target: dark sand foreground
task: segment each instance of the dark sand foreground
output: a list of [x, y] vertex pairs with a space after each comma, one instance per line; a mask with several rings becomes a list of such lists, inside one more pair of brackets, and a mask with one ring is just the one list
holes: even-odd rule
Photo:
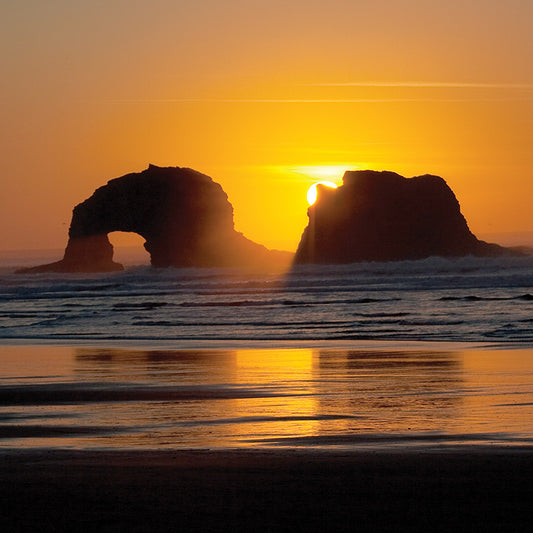
[[462, 447], [437, 450], [326, 452], [296, 451], [133, 451], [5, 451], [0, 454], [1, 531], [382, 531], [530, 531], [533, 514], [533, 448]]

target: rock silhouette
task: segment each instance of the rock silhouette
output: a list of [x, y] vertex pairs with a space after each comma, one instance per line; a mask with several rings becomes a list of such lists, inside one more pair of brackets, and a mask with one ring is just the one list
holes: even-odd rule
[[295, 257], [294, 264], [321, 263], [339, 264], [366, 261], [386, 261], [419, 259], [432, 256], [501, 255], [510, 251], [495, 244], [491, 244], [478, 240], [470, 231], [453, 192], [441, 177], [429, 175], [406, 178], [394, 172], [360, 171], [347, 171], [343, 178], [343, 185], [336, 189], [318, 186], [318, 201], [308, 209], [309, 222], [302, 235]]
[[105, 185], [97, 189], [92, 196], [74, 208], [69, 233], [69, 239], [62, 261], [25, 269], [24, 272], [100, 272], [122, 270], [124, 266], [113, 261], [113, 249], [107, 234], [114, 231], [133, 232], [143, 236], [153, 267], [199, 267], [272, 266], [289, 262], [293, 255], [288, 252], [273, 251], [253, 242], [234, 229], [233, 208], [221, 186], [209, 177], [191, 169], [175, 167], [158, 167], [151, 164], [148, 169], [111, 180]]

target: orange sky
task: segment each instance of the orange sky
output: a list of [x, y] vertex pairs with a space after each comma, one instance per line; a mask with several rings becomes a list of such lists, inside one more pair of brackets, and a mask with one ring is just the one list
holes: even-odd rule
[[194, 0], [114, 0], [85, 2], [28, 0], [24, 2], [3, 2], [0, 8], [2, 52], [0, 250], [64, 248], [72, 208], [109, 179], [146, 168], [148, 164], [188, 166], [207, 174], [222, 185], [234, 207], [237, 229], [266, 246], [293, 250], [306, 223], [306, 189], [320, 178], [339, 182], [346, 168], [388, 169], [408, 176], [429, 173], [443, 176], [454, 191], [475, 234], [533, 231], [531, 204], [533, 196], [533, 36], [533, 3], [524, 1], [340, 0]]

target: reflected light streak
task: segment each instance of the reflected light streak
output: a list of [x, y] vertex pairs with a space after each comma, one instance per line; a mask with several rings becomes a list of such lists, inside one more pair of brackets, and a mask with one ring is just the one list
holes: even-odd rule
[[[272, 350], [268, 349], [236, 350], [236, 379], [239, 384], [253, 385], [262, 388], [271, 389], [275, 393], [274, 397], [235, 399], [225, 405], [233, 411], [224, 416], [242, 417], [244, 413], [252, 419], [257, 416], [257, 421], [247, 424], [245, 430], [247, 434], [240, 437], [240, 446], [254, 446], [254, 440], [273, 435], [279, 438], [289, 437], [293, 435], [314, 435], [319, 432], [321, 421], [317, 418], [318, 410], [318, 400], [316, 395], [310, 393], [316, 374], [316, 351], [309, 349]], [[235, 434], [235, 426], [227, 429]]]

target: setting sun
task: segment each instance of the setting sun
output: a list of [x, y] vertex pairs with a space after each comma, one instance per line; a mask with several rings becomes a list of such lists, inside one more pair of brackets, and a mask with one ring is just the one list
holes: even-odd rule
[[308, 191], [307, 192], [307, 200], [309, 204], [309, 205], [313, 205], [316, 201], [317, 197], [317, 185], [321, 185], [332, 188], [336, 188], [338, 187], [335, 183], [328, 181], [321, 181], [317, 183], [315, 183], [309, 187]]

